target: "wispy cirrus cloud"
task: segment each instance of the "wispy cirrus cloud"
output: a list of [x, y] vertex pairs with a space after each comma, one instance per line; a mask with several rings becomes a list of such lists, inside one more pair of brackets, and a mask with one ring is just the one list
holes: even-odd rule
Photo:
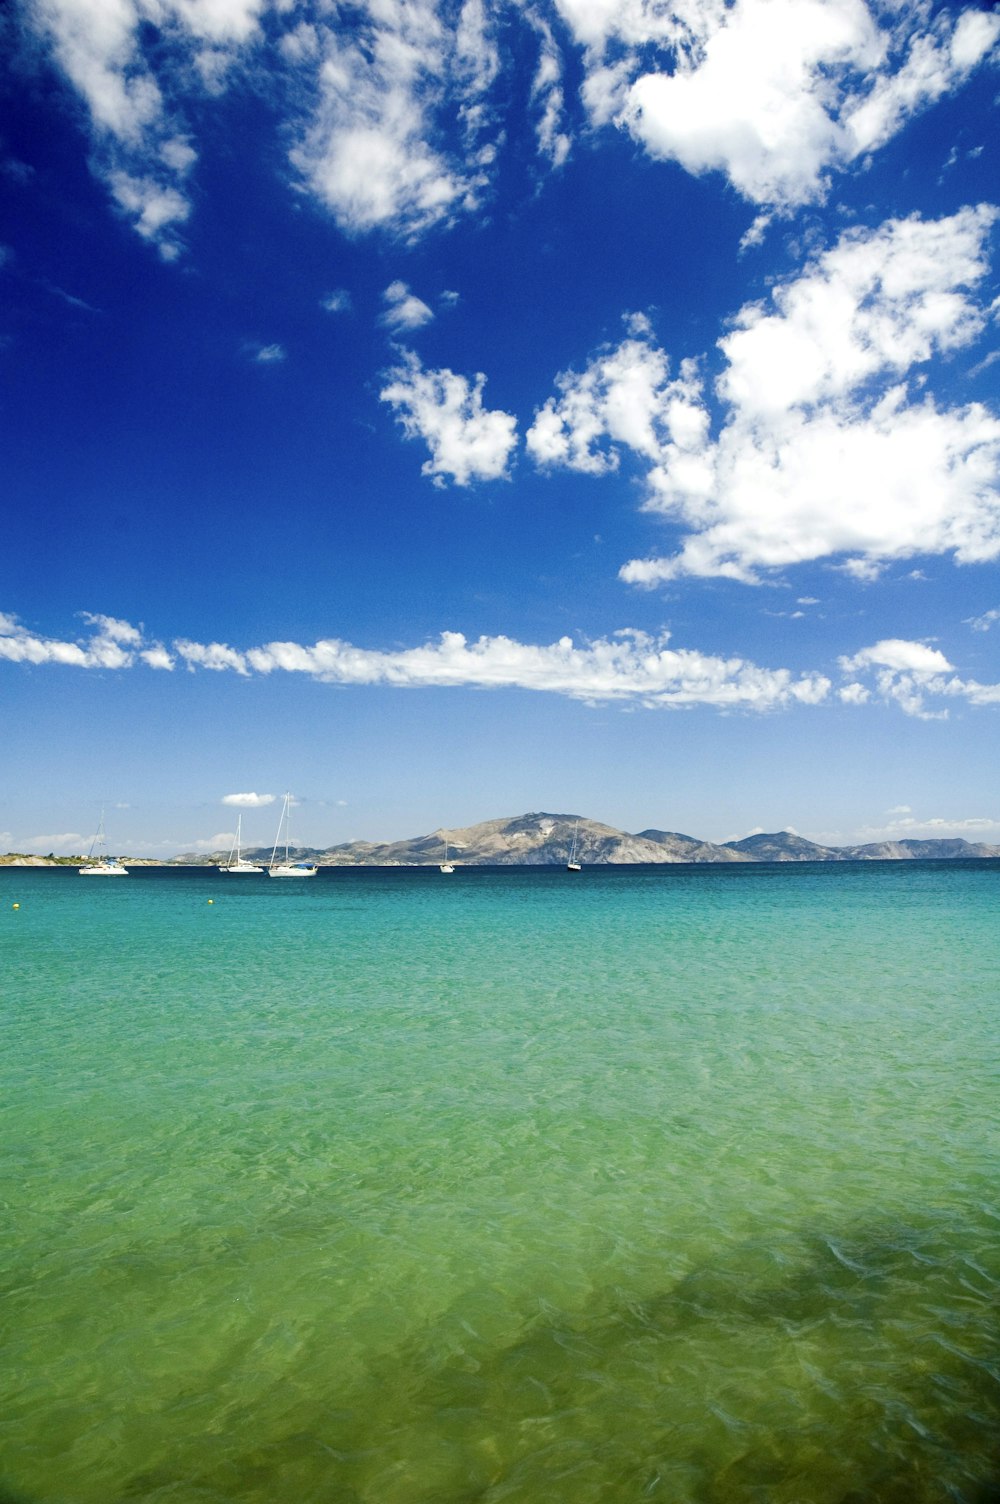
[[263, 343], [253, 341], [244, 345], [244, 352], [253, 363], [265, 365], [282, 364], [287, 358], [287, 353], [284, 347], [279, 343]]
[[335, 313], [348, 312], [352, 309], [353, 301], [350, 292], [346, 289], [340, 288], [332, 291], [324, 296], [321, 300], [321, 306], [328, 312]]
[[[320, 11], [284, 37], [283, 56], [297, 65], [304, 104], [291, 160], [310, 190], [346, 229], [357, 233], [383, 227], [412, 237], [477, 206], [496, 149], [482, 139], [490, 121], [482, 103], [498, 67], [489, 9], [473, 0], [465, 0], [455, 25], [431, 0], [415, 0], [406, 6], [360, 3], [352, 19], [338, 13], [325, 20]], [[454, 125], [460, 126], [464, 140], [456, 139]]]
[[[48, 42], [53, 59], [85, 103], [89, 115], [93, 163], [119, 208], [141, 236], [157, 246], [164, 257], [171, 260], [179, 251], [178, 230], [191, 213], [185, 179], [198, 159], [182, 117], [182, 101], [197, 76], [203, 90], [218, 86], [228, 66], [257, 35], [264, 0], [215, 0], [209, 5], [190, 0], [161, 0], [154, 12], [139, 0], [38, 0], [26, 10], [30, 25]], [[144, 29], [156, 18], [155, 44], [144, 41]]]

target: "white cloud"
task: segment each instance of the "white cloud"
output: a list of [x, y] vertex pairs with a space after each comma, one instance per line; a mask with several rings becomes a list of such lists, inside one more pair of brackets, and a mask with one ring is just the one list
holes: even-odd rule
[[180, 231], [192, 209], [188, 181], [198, 159], [188, 122], [233, 82], [266, 70], [297, 185], [323, 204], [349, 234], [381, 229], [410, 238], [479, 208], [504, 140], [498, 112], [517, 92], [496, 87], [503, 63], [509, 68], [517, 51], [502, 58], [497, 41], [513, 15], [536, 33], [539, 56], [526, 100], [543, 162], [558, 168], [571, 150], [573, 107], [565, 80], [583, 74], [580, 97], [593, 127], [625, 129], [647, 153], [696, 174], [720, 171], [740, 193], [765, 209], [748, 231], [746, 244], [758, 242], [770, 221], [766, 212], [823, 199], [832, 174], [865, 159], [920, 111], [962, 85], [996, 46], [1000, 20], [984, 8], [951, 13], [911, 0], [892, 7], [870, 0], [618, 0], [529, 0], [510, 14], [484, 0], [360, 0], [352, 7], [259, 0], [29, 0], [23, 12], [88, 111], [91, 161], [129, 222], [168, 259], [181, 251]]
[[600, 474], [616, 467], [626, 448], [646, 467], [646, 507], [687, 529], [674, 557], [632, 560], [620, 573], [630, 583], [649, 586], [683, 575], [719, 576], [756, 584], [764, 574], [809, 560], [834, 559], [858, 580], [875, 579], [888, 561], [950, 552], [959, 563], [982, 562], [1000, 556], [1000, 418], [983, 404], [940, 407], [923, 382], [923, 363], [974, 341], [987, 325], [988, 311], [973, 292], [987, 273], [986, 241], [999, 211], [985, 204], [935, 222], [913, 217], [847, 233], [796, 278], [775, 287], [768, 302], [744, 306], [719, 346], [727, 363], [715, 387], [724, 418], [717, 438], [710, 435], [712, 409], [695, 362], [685, 360], [671, 379], [666, 355], [640, 327], [618, 347], [598, 352], [585, 372], [557, 377], [558, 395], [543, 405], [526, 439], [535, 461]]
[[[769, 710], [794, 704], [815, 705], [832, 702], [860, 705], [882, 700], [923, 719], [943, 717], [957, 700], [974, 707], [1000, 705], [1000, 685], [962, 679], [939, 649], [906, 639], [885, 639], [839, 659], [845, 682], [835, 690], [825, 672], [765, 668], [737, 655], [726, 657], [670, 646], [670, 635], [623, 629], [603, 638], [577, 643], [567, 636], [549, 644], [529, 644], [503, 635], [472, 638], [449, 630], [421, 646], [389, 652], [363, 648], [336, 638], [305, 644], [280, 640], [241, 650], [219, 642], [173, 641], [170, 654], [148, 642], [141, 630], [117, 618], [87, 615], [95, 629], [91, 638], [68, 642], [32, 633], [9, 614], [0, 613], [0, 660], [31, 665], [59, 664], [84, 668], [123, 670], [148, 663], [151, 652], [182, 660], [191, 673], [201, 669], [244, 676], [298, 673], [322, 682], [354, 686], [512, 688], [556, 694], [587, 702], [629, 702], [647, 706], [714, 706], [723, 710]], [[224, 796], [223, 804], [256, 807], [273, 801], [273, 795], [246, 793]]]
[[220, 832], [209, 838], [197, 839], [190, 843], [188, 849], [202, 851], [210, 853], [218, 851], [223, 851], [229, 848], [235, 839], [235, 832]]
[[950, 670], [952, 666], [941, 652], [922, 643], [898, 639], [885, 639], [850, 656], [844, 656], [839, 660], [841, 668], [848, 673], [875, 666], [894, 670], [924, 674], [934, 674]]
[[882, 71], [867, 94], [849, 100], [842, 116], [851, 158], [884, 145], [917, 111], [955, 89], [994, 47], [1000, 33], [1000, 16], [966, 9], [955, 22], [948, 13], [939, 13], [927, 31], [915, 31], [907, 40], [906, 55], [895, 72]]
[[[168, 260], [179, 252], [176, 229], [191, 212], [184, 182], [198, 155], [177, 121], [173, 97], [190, 87], [191, 64], [204, 73], [210, 56], [215, 58], [211, 71], [218, 78], [228, 62], [255, 38], [262, 0], [94, 0], [35, 0], [28, 13], [29, 20], [50, 46], [54, 60], [85, 102], [90, 118], [94, 165], [109, 187], [116, 203], [143, 237], [153, 242]], [[156, 64], [143, 49], [142, 24], [154, 22], [158, 39]]]
[[345, 289], [335, 289], [321, 299], [321, 306], [327, 311], [333, 313], [350, 311], [352, 307], [352, 299], [349, 291]]
[[907, 714], [925, 720], [948, 718], [950, 701], [963, 700], [975, 707], [1000, 704], [1000, 684], [986, 684], [960, 678], [942, 652], [923, 643], [899, 639], [885, 639], [852, 655], [841, 656], [839, 663], [845, 675], [868, 675], [871, 681], [870, 690], [856, 680], [838, 691], [839, 698], [848, 703], [862, 703], [877, 695], [883, 702], [896, 704]]
[[277, 796], [270, 794], [259, 794], [255, 792], [227, 794], [220, 801], [225, 805], [247, 808], [258, 808], [272, 804]]
[[405, 282], [396, 279], [383, 292], [382, 297], [387, 306], [381, 320], [384, 325], [394, 332], [415, 330], [433, 319], [434, 315], [429, 306], [413, 293]]
[[245, 347], [246, 351], [255, 363], [267, 365], [272, 364], [279, 364], [285, 361], [287, 357], [284, 347], [277, 343], [266, 344], [252, 343]]
[[243, 655], [224, 644], [216, 642], [205, 644], [195, 643], [185, 639], [175, 640], [174, 647], [177, 653], [185, 662], [190, 672], [199, 667], [219, 672], [232, 671], [245, 676], [248, 671]]
[[[745, 198], [764, 205], [789, 206], [823, 199], [832, 170], [843, 169], [890, 138], [921, 109], [960, 86], [995, 45], [1000, 25], [996, 17], [977, 10], [928, 18], [928, 8], [913, 3], [890, 10], [854, 0], [681, 0], [667, 7], [641, 0], [556, 0], [562, 16], [585, 51], [586, 78], [582, 92], [595, 126], [613, 122], [627, 129], [652, 157], [675, 162], [692, 174], [721, 171]], [[757, 219], [746, 244], [758, 242], [768, 221]]]
[[471, 642], [461, 633], [445, 632], [436, 641], [417, 648], [388, 653], [361, 649], [338, 640], [321, 641], [310, 647], [292, 643], [273, 643], [245, 652], [244, 663], [258, 673], [299, 672], [333, 684], [394, 684], [401, 687], [442, 686], [510, 687], [551, 692], [589, 701], [635, 699], [650, 705], [713, 705], [723, 708], [768, 709], [793, 702], [817, 704], [826, 698], [830, 682], [821, 675], [794, 675], [786, 669], [766, 670], [737, 657], [726, 659], [668, 646], [668, 633], [656, 637], [626, 629], [608, 638], [577, 647], [568, 636], [551, 645], [529, 645], [504, 637], [483, 637]]
[[967, 624], [971, 626], [974, 631], [981, 632], [987, 632], [1000, 618], [1000, 608], [992, 608], [977, 617], [968, 619]]
[[174, 659], [162, 645], [155, 645], [139, 652], [139, 657], [151, 668], [171, 671], [174, 666]]
[[486, 377], [480, 373], [472, 381], [448, 369], [424, 370], [416, 354], [406, 353], [401, 365], [388, 373], [391, 379], [380, 393], [380, 400], [390, 403], [407, 438], [424, 438], [432, 455], [422, 466], [422, 472], [442, 485], [449, 476], [457, 485], [466, 486], [474, 481], [504, 478], [516, 441], [516, 418], [502, 411], [484, 409], [482, 395]]
[[551, 27], [542, 17], [529, 9], [524, 13], [538, 33], [540, 41], [539, 58], [531, 90], [531, 101], [537, 113], [536, 131], [539, 153], [555, 168], [562, 166], [570, 154], [571, 136], [567, 127], [563, 81], [563, 58], [554, 40]]
[[72, 641], [63, 641], [40, 636], [21, 625], [15, 616], [0, 613], [0, 659], [38, 665], [52, 663], [78, 667], [114, 669], [130, 667], [135, 660], [137, 648], [142, 641], [142, 634], [128, 623], [114, 618], [81, 611], [80, 617], [95, 629], [89, 638]]
[[[360, 232], [382, 227], [412, 236], [477, 205], [485, 179], [478, 139], [487, 121], [481, 110], [481, 96], [492, 81], [496, 60], [482, 6], [466, 3], [457, 29], [444, 24], [433, 1], [370, 0], [357, 8], [361, 19], [351, 28], [338, 13], [312, 31], [319, 63], [308, 112], [291, 159], [310, 188], [346, 230]], [[468, 144], [464, 161], [455, 160], [440, 143], [444, 115], [450, 110], [464, 119]]]
[[556, 377], [559, 398], [550, 398], [538, 412], [526, 436], [526, 447], [537, 463], [545, 467], [560, 466], [597, 476], [619, 468], [619, 444], [654, 464], [666, 448], [677, 442], [688, 450], [704, 446], [708, 425], [694, 363], [685, 363], [678, 378], [670, 380], [667, 356], [651, 342], [646, 321], [634, 317], [628, 321], [634, 334], [616, 347], [600, 351], [583, 373], [565, 372]]
[[[582, 701], [632, 701], [651, 706], [714, 706], [720, 709], [768, 710], [793, 704], [818, 705], [828, 698], [831, 682], [822, 674], [763, 668], [739, 656], [723, 657], [669, 646], [669, 634], [652, 635], [626, 628], [609, 637], [578, 644], [566, 636], [551, 644], [527, 644], [503, 635], [469, 640], [462, 633], [446, 632], [419, 647], [389, 652], [361, 648], [335, 638], [308, 645], [276, 641], [241, 651], [219, 643], [202, 644], [183, 639], [173, 642], [174, 652], [194, 671], [200, 668], [243, 675], [284, 672], [302, 674], [326, 683], [349, 685], [384, 685], [405, 688], [434, 687], [514, 688], [558, 694]], [[81, 667], [101, 666], [101, 659], [84, 646], [35, 637], [21, 628], [13, 617], [0, 615], [0, 657], [35, 663], [73, 663]], [[223, 797], [224, 804], [253, 808], [272, 801], [273, 795], [239, 792]], [[121, 668], [142, 660], [140, 652], [124, 654]]]

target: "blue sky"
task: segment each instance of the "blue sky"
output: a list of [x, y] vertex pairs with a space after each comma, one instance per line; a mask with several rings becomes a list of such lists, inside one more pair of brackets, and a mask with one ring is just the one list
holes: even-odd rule
[[951, 834], [1000, 843], [995, 751], [1000, 700], [1000, 229], [997, 114], [1000, 18], [993, 7], [826, 0], [563, 0], [509, 4], [382, 0], [355, 5], [256, 0], [24, 0], [4, 13], [0, 153], [4, 504], [0, 644], [5, 754], [0, 849], [79, 851], [105, 804], [112, 847], [155, 856], [225, 844], [242, 809], [249, 843], [270, 841], [284, 789], [297, 796], [294, 836], [311, 844], [398, 837], [539, 808], [723, 839], [786, 826], [826, 842]]

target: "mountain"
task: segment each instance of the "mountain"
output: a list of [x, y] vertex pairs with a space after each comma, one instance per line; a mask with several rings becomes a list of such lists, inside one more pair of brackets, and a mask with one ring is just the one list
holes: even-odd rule
[[[654, 863], [658, 864], [708, 860], [741, 860], [739, 856], [688, 838], [661, 832], [644, 832], [636, 836], [576, 815], [535, 812], [516, 817], [486, 821], [467, 828], [437, 831], [429, 835], [379, 846], [368, 843], [351, 843], [329, 849], [320, 859], [328, 863], [358, 863], [384, 865], [439, 864], [443, 857], [446, 836], [453, 861], [465, 865], [562, 865], [568, 862], [576, 831], [576, 858], [585, 865]], [[717, 853], [709, 857], [693, 854], [702, 851]]]
[[648, 829], [639, 833], [637, 838], [653, 842], [672, 853], [670, 857], [661, 859], [683, 862], [733, 862], [754, 859], [730, 845], [717, 845], [675, 832]]
[[725, 843], [728, 849], [741, 854], [746, 860], [772, 862], [801, 861], [827, 861], [848, 859], [841, 848], [826, 847], [787, 831], [775, 833], [758, 833], [737, 841]]
[[[840, 847], [826, 847], [787, 831], [759, 834], [718, 845], [676, 832], [648, 828], [634, 835], [576, 815], [536, 812], [514, 817], [489, 820], [462, 829], [437, 830], [429, 834], [388, 843], [357, 841], [326, 848], [295, 847], [292, 858], [333, 866], [435, 866], [443, 860], [446, 838], [452, 860], [460, 865], [566, 865], [577, 832], [576, 856], [582, 865], [708, 863], [927, 859], [1000, 858], [1000, 847], [957, 839], [909, 840]], [[227, 860], [228, 850], [205, 857], [190, 853], [176, 858], [176, 863], [206, 865]], [[271, 853], [270, 848], [244, 849], [246, 859], [266, 863]]]

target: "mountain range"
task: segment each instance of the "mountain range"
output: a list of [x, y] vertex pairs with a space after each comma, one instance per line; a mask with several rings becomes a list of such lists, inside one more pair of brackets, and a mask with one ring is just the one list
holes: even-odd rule
[[[405, 866], [436, 865], [444, 860], [446, 840], [451, 860], [460, 865], [565, 865], [576, 840], [576, 858], [585, 866], [613, 864], [647, 864], [690, 863], [1000, 858], [1000, 846], [950, 839], [888, 841], [840, 847], [823, 846], [788, 831], [756, 834], [719, 845], [677, 832], [649, 828], [633, 834], [576, 815], [535, 812], [513, 817], [490, 820], [460, 829], [440, 829], [426, 835], [387, 843], [356, 841], [325, 848], [295, 847], [294, 858], [329, 865]], [[189, 852], [174, 859], [180, 864], [225, 862], [229, 852], [217, 852], [207, 857]], [[244, 849], [244, 858], [259, 862], [270, 858], [270, 848]]]

